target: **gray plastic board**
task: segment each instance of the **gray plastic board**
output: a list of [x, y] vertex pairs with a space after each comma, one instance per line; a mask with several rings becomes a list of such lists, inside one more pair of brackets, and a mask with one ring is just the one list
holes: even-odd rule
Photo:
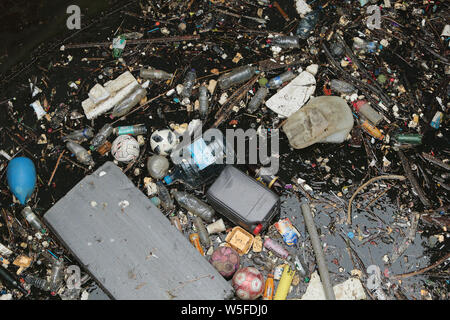
[[107, 162], [92, 174], [84, 178], [45, 214], [44, 219], [47, 224], [84, 267], [97, 281], [105, 292], [115, 299], [156, 299], [160, 300], [171, 299], [226, 299], [232, 296], [232, 287], [216, 270], [190, 243], [131, 181], [127, 177], [113, 162]]

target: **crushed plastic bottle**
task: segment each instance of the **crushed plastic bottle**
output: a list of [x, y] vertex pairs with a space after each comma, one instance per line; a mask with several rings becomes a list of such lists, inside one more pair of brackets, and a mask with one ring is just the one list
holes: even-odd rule
[[86, 165], [90, 166], [95, 164], [92, 158], [92, 157], [87, 150], [80, 145], [74, 142], [70, 141], [66, 142], [66, 146], [76, 157], [79, 162]]
[[167, 80], [172, 78], [173, 76], [174, 75], [165, 71], [151, 68], [145, 69], [144, 68], [140, 70], [140, 77], [144, 79], [157, 80]]
[[382, 119], [383, 121], [383, 116], [371, 107], [367, 101], [363, 100], [358, 100], [354, 105], [354, 109], [375, 125], [377, 125]]
[[218, 80], [218, 83], [221, 89], [225, 90], [229, 88], [234, 85], [240, 84], [250, 79], [257, 71], [257, 67], [248, 65], [240, 67], [239, 67], [228, 73], [221, 75]]
[[166, 212], [170, 212], [174, 209], [174, 205], [173, 200], [168, 190], [167, 189], [161, 181], [157, 181], [156, 183], [158, 191], [158, 196], [160, 200], [160, 203], [163, 208]]
[[126, 37], [123, 35], [113, 39], [112, 48], [112, 54], [114, 58], [118, 58], [121, 56], [124, 49], [126, 45]]
[[356, 92], [356, 88], [353, 85], [341, 80], [336, 79], [332, 79], [330, 83], [330, 87], [331, 89], [340, 93], [348, 94]]
[[90, 148], [91, 150], [95, 150], [99, 148], [105, 141], [106, 143], [107, 138], [113, 133], [114, 129], [112, 125], [113, 124], [107, 123], [102, 127], [92, 140]]
[[267, 83], [267, 87], [271, 89], [274, 89], [280, 87], [283, 83], [293, 79], [297, 76], [291, 71], [293, 70], [289, 70], [273, 78]]
[[319, 15], [319, 11], [312, 11], [306, 15], [300, 22], [297, 28], [296, 33], [301, 39], [307, 39], [310, 35], [314, 29], [317, 23]]
[[208, 112], [209, 105], [208, 90], [206, 86], [202, 85], [199, 89], [199, 110], [201, 119], [205, 119]]
[[65, 142], [69, 140], [79, 143], [84, 141], [88, 139], [91, 139], [94, 135], [94, 130], [91, 128], [88, 127], [83, 129], [73, 131], [73, 132], [63, 137], [63, 141]]
[[183, 84], [183, 89], [181, 95], [184, 98], [188, 98], [191, 96], [192, 90], [196, 80], [197, 75], [196, 74], [196, 70], [192, 68], [192, 69], [188, 71], [184, 79]]
[[210, 240], [208, 231], [206, 229], [202, 220], [199, 216], [197, 216], [193, 218], [193, 223], [199, 236], [200, 243], [206, 248], [209, 248], [211, 245], [211, 240]]
[[269, 39], [268, 42], [273, 46], [277, 46], [281, 48], [300, 48], [300, 38], [297, 36], [276, 36], [276, 37]]
[[27, 206], [21, 211], [21, 214], [26, 220], [30, 225], [32, 228], [44, 234], [46, 233], [46, 230], [40, 220], [32, 210], [31, 207]]
[[111, 115], [111, 118], [120, 117], [126, 114], [134, 107], [145, 97], [147, 93], [146, 89], [141, 86], [138, 86], [136, 90], [132, 92], [129, 96], [124, 99], [115, 107], [114, 108]]
[[269, 92], [268, 88], [266, 87], [260, 87], [250, 101], [248, 105], [248, 112], [250, 113], [254, 113], [264, 101], [264, 100], [267, 96]]
[[136, 136], [139, 135], [143, 135], [147, 133], [147, 128], [144, 126], [146, 125], [135, 125], [131, 126], [120, 126], [116, 128], [113, 129], [113, 133], [117, 135], [132, 135]]
[[30, 275], [26, 275], [24, 279], [26, 283], [27, 283], [41, 290], [48, 291], [50, 290], [50, 286], [48, 282], [44, 279], [34, 276]]
[[173, 189], [171, 192], [172, 195], [181, 207], [198, 216], [208, 223], [211, 223], [214, 215], [214, 209], [193, 195], [186, 192], [181, 191], [177, 191]]

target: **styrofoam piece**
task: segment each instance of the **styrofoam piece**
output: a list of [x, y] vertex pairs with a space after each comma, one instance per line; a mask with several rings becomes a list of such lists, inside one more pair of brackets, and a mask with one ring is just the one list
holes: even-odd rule
[[103, 85], [97, 84], [93, 87], [92, 87], [88, 94], [89, 98], [93, 101], [92, 102], [96, 104], [106, 99], [110, 96], [110, 93], [102, 86]]
[[[93, 91], [94, 100], [89, 97], [81, 103], [87, 119], [93, 119], [102, 114], [112, 109], [127, 96], [132, 92], [138, 88], [139, 84], [130, 72], [126, 71], [115, 79], [105, 83], [103, 87], [105, 91], [104, 91], [98, 87]], [[106, 100], [101, 100], [100, 96], [106, 92], [110, 95]], [[89, 91], [91, 92], [96, 87], [97, 85]], [[97, 103], [94, 101], [101, 101]]]
[[304, 1], [306, 0], [296, 0], [296, 8], [297, 12], [301, 15], [304, 15], [312, 11], [312, 10], [309, 5]]
[[[92, 174], [85, 177], [43, 216], [47, 226], [53, 231], [79, 262], [97, 282], [104, 292], [114, 299], [126, 300], [130, 299], [163, 300], [177, 299], [190, 300], [221, 300], [231, 298], [233, 294], [232, 287], [205, 258], [196, 249], [182, 233], [172, 226], [169, 220], [132, 182], [113, 162], [107, 162]], [[98, 203], [93, 207], [92, 202]]]
[[[340, 284], [333, 286], [333, 290], [335, 294], [336, 300], [365, 300], [366, 296], [365, 292], [360, 280], [356, 278], [350, 278]], [[316, 271], [311, 275], [311, 279], [305, 293], [300, 300], [324, 300], [326, 299], [324, 290], [321, 282], [320, 277]]]
[[303, 71], [287, 85], [266, 101], [266, 106], [270, 109], [275, 112], [281, 117], [289, 117], [304, 105], [315, 91], [316, 87], [316, 81], [314, 76], [309, 72]]
[[34, 110], [36, 114], [38, 120], [40, 120], [46, 113], [44, 109], [42, 107], [39, 100], [37, 100], [30, 104], [30, 105]]

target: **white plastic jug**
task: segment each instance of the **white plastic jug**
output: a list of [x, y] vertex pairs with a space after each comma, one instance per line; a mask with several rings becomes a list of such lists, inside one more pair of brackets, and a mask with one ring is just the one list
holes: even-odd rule
[[353, 126], [353, 120], [352, 111], [344, 99], [336, 96], [323, 96], [312, 98], [306, 105], [289, 117], [283, 127], [283, 129], [288, 138], [290, 144], [293, 148], [298, 149], [305, 148], [317, 142], [328, 143], [342, 143], [350, 132]]

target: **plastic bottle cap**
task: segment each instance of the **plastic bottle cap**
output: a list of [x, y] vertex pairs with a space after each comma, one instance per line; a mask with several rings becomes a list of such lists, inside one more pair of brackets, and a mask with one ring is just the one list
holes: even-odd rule
[[163, 178], [166, 183], [166, 184], [170, 185], [173, 181], [171, 177], [170, 176], [166, 176]]
[[253, 231], [254, 236], [255, 235], [258, 235], [262, 229], [263, 228], [262, 224], [258, 224]]

